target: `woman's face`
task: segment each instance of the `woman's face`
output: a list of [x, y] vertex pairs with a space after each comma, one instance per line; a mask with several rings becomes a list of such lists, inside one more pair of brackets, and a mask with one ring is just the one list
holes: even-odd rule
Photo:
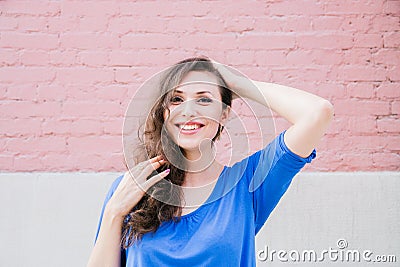
[[189, 150], [198, 149], [200, 144], [204, 139], [209, 141], [214, 138], [218, 131], [219, 122], [224, 122], [228, 115], [229, 109], [223, 109], [220, 91], [217, 78], [211, 73], [204, 71], [190, 71], [183, 79], [181, 83], [173, 92], [168, 105], [170, 113], [166, 109], [164, 112], [164, 119], [166, 128], [176, 144], [185, 150]]

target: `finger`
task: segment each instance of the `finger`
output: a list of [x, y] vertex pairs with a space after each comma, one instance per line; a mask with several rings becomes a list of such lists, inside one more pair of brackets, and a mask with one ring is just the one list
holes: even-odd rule
[[143, 184], [143, 189], [146, 191], [152, 186], [163, 179], [164, 178], [169, 174], [170, 170], [171, 169], [167, 169], [162, 172], [156, 175], [155, 175], [148, 180]]
[[142, 170], [141, 175], [141, 176], [145, 176], [146, 179], [150, 174], [161, 166], [166, 163], [166, 161], [162, 159], [162, 160], [152, 163], [147, 166]]
[[162, 155], [158, 155], [145, 161], [143, 161], [139, 163], [132, 168], [130, 170], [131, 173], [139, 173], [150, 164], [160, 161], [162, 159]]

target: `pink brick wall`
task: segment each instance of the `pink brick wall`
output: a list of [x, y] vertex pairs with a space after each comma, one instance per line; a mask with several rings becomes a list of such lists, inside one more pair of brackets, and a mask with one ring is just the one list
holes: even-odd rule
[[[237, 68], [252, 78], [294, 86], [324, 96], [334, 104], [336, 115], [332, 126], [318, 148], [318, 159], [306, 170], [313, 171], [367, 171], [400, 170], [400, 121], [400, 1], [385, 0], [345, 1], [340, 0], [320, 1], [315, 0], [237, 1], [233, 4], [226, 1], [159, 2], [93, 1], [0, 1], [0, 87], [1, 141], [0, 170], [7, 172], [30, 171], [123, 171], [121, 135], [124, 112], [136, 89], [151, 75], [185, 57], [196, 55], [206, 55]], [[278, 118], [278, 130], [288, 126]]]

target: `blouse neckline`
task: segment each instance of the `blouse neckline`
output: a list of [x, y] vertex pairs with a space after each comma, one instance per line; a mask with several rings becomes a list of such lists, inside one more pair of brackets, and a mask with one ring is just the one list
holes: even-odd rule
[[[182, 219], [190, 217], [196, 214], [206, 206], [211, 203], [210, 201], [215, 193], [220, 184], [222, 179], [221, 178], [225, 171], [226, 171], [227, 167], [225, 164], [224, 167], [217, 179], [218, 179], [211, 193], [205, 201], [196, 209], [192, 211], [191, 212], [181, 216], [179, 217]], [[179, 218], [176, 216], [174, 216], [174, 218]]]

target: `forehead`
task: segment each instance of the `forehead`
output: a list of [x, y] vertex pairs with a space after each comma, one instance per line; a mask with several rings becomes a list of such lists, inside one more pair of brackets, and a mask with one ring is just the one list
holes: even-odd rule
[[205, 71], [192, 71], [185, 75], [180, 84], [176, 89], [185, 93], [190, 94], [199, 92], [204, 91], [208, 91], [212, 94], [216, 96], [220, 94], [219, 90], [217, 77], [213, 74]]

